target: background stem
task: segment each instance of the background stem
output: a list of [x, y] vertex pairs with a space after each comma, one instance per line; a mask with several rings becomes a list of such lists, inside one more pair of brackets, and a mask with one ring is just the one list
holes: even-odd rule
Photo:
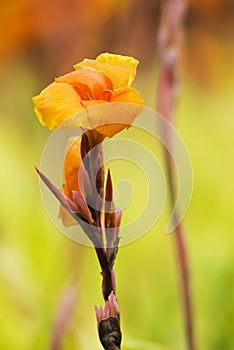
[[[182, 48], [183, 36], [182, 25], [187, 3], [185, 0], [169, 0], [163, 3], [161, 22], [158, 34], [158, 47], [160, 58], [160, 62], [161, 66], [159, 76], [157, 100], [157, 109], [159, 113], [166, 118], [169, 122], [173, 123], [178, 95], [178, 89], [181, 77], [181, 71], [183, 51]], [[174, 219], [176, 224], [175, 233], [175, 245], [177, 253], [180, 277], [181, 279], [181, 288], [184, 310], [185, 327], [188, 347], [189, 350], [195, 350], [194, 329], [193, 322], [189, 272], [187, 252], [184, 236], [184, 230], [181, 223], [178, 224], [177, 215], [175, 212]], [[169, 152], [164, 147], [164, 151], [168, 180], [169, 192], [172, 206], [174, 205], [176, 192], [176, 184], [173, 165]], [[165, 130], [163, 130], [167, 145], [171, 145], [172, 142], [170, 133]]]
[[[185, 239], [185, 232], [182, 223], [178, 223], [176, 212], [174, 215], [174, 219], [177, 224], [175, 231], [175, 247], [177, 255], [179, 269], [181, 281], [181, 290], [183, 302], [186, 333], [187, 341], [189, 350], [195, 350], [194, 332], [193, 321], [192, 308], [192, 304], [190, 286], [190, 276], [189, 269], [188, 256], [186, 244]], [[173, 206], [175, 199], [175, 189], [173, 173], [172, 163], [169, 152], [164, 147], [164, 152], [165, 156], [169, 190], [171, 202], [171, 206]]]

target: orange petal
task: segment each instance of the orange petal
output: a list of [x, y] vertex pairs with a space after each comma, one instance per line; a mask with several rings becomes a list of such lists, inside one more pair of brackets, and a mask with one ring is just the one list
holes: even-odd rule
[[98, 56], [96, 59], [97, 60], [85, 59], [73, 67], [77, 70], [88, 68], [91, 68], [102, 72], [112, 80], [114, 90], [115, 89], [127, 87], [130, 87], [132, 83], [135, 78], [136, 73], [136, 69], [139, 62], [135, 59], [131, 57], [127, 56], [116, 55], [114, 54], [105, 53]]
[[35, 106], [35, 112], [38, 118], [42, 125], [46, 125], [52, 130], [58, 128], [63, 122], [83, 109], [79, 95], [75, 91], [72, 86], [67, 84], [54, 82], [45, 89], [37, 96], [33, 98], [33, 102]]
[[60, 204], [58, 219], [59, 218], [61, 219], [64, 226], [66, 227], [78, 225], [78, 223], [66, 209]]
[[71, 144], [66, 154], [64, 162], [64, 169], [66, 185], [67, 196], [71, 199], [72, 199], [72, 192], [73, 190], [78, 192], [80, 191], [78, 181], [78, 177], [79, 169], [82, 163], [82, 159], [80, 154], [80, 150], [81, 138], [79, 138]]
[[69, 125], [76, 127], [82, 126], [86, 130], [94, 129], [104, 136], [111, 137], [125, 128], [127, 128], [132, 125], [138, 114], [141, 113], [144, 100], [137, 90], [130, 88], [122, 88], [114, 91], [111, 97], [111, 101], [109, 102], [102, 100], [81, 101], [84, 109], [68, 121]]
[[65, 83], [73, 86], [83, 101], [84, 100], [93, 100], [104, 99], [109, 100], [113, 89], [113, 85], [110, 79], [105, 75], [102, 72], [91, 69], [82, 69], [84, 70], [75, 71], [62, 76], [56, 79], [57, 82]]
[[114, 91], [111, 98], [110, 102], [120, 102], [131, 103], [143, 106], [144, 104], [144, 100], [140, 93], [135, 89], [131, 88], [127, 88], [125, 89], [119, 89]]
[[[127, 128], [132, 125], [134, 121], [138, 114], [142, 112], [142, 108], [143, 100], [141, 96], [135, 90], [131, 89], [124, 89], [124, 91], [118, 91], [115, 97], [116, 101], [104, 103], [104, 101], [83, 101], [86, 113], [83, 112], [76, 116], [82, 119], [82, 123], [86, 129], [94, 129], [101, 134], [105, 136], [111, 137], [125, 128]], [[120, 103], [117, 101], [125, 102], [127, 103]]]
[[82, 104], [85, 109], [86, 107], [86, 109], [97, 105], [106, 104], [108, 103], [108, 101], [102, 100], [90, 100], [88, 101], [82, 101]]
[[72, 198], [72, 191], [74, 190], [79, 192], [80, 191], [79, 187], [78, 180], [79, 167], [75, 167], [77, 168], [73, 168], [71, 172], [67, 173], [65, 176], [66, 180], [66, 184], [68, 192], [68, 196], [71, 200]]

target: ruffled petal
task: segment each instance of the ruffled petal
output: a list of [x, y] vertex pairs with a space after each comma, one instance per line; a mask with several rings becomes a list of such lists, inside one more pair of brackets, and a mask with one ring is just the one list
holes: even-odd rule
[[64, 83], [60, 83], [54, 82], [45, 89], [37, 96], [33, 98], [33, 100], [35, 107], [35, 112], [38, 118], [42, 125], [46, 125], [51, 130], [58, 128], [63, 122], [83, 109], [80, 96], [77, 93], [72, 86]]
[[[116, 97], [116, 101], [111, 102], [99, 101], [83, 101], [85, 109], [84, 111], [80, 112], [77, 116], [73, 118], [73, 125], [76, 125], [82, 119], [82, 124], [85, 129], [92, 129], [97, 131], [106, 137], [111, 137], [126, 128], [129, 128], [133, 123], [136, 117], [142, 112], [142, 108], [143, 100], [140, 95], [138, 96], [132, 89], [128, 90], [124, 89], [124, 91], [119, 91]], [[129, 100], [125, 102], [125, 97], [132, 97], [130, 103]], [[138, 99], [135, 99], [137, 95]], [[135, 102], [138, 101], [139, 103]]]
[[[84, 129], [95, 129], [105, 136], [112, 136], [126, 127], [132, 124], [135, 118], [140, 112], [139, 106], [143, 106], [144, 102], [142, 97], [137, 90], [131, 88], [130, 86], [135, 77], [138, 61], [131, 57], [105, 53], [100, 55], [94, 60], [85, 59], [80, 63], [75, 66], [76, 71], [57, 78], [55, 83], [53, 83], [43, 90], [40, 95], [33, 98], [35, 106], [35, 111], [41, 123], [52, 129], [59, 127], [81, 127]], [[115, 102], [125, 102], [120, 106], [110, 106]], [[98, 105], [108, 105], [108, 107], [92, 108]], [[130, 104], [134, 104], [134, 107], [129, 107]], [[113, 126], [113, 131], [110, 130]]]
[[58, 83], [65, 83], [73, 86], [83, 101], [84, 100], [97, 100], [102, 99], [109, 100], [111, 96], [113, 88], [113, 85], [109, 77], [99, 71], [92, 69], [85, 69], [72, 72], [55, 79]]
[[100, 71], [110, 78], [113, 84], [113, 88], [116, 89], [127, 87], [130, 87], [135, 78], [136, 73], [136, 69], [139, 63], [136, 59], [128, 56], [115, 55], [115, 54], [104, 53], [98, 56], [96, 59], [97, 60], [85, 59], [73, 67], [77, 70], [88, 68], [91, 68]]
[[111, 102], [120, 102], [131, 103], [143, 106], [144, 104], [144, 100], [140, 93], [135, 89], [131, 88], [128, 88], [124, 89], [119, 89], [114, 91], [111, 97], [110, 103]]
[[[110, 77], [113, 82], [114, 82], [115, 80], [116, 84], [114, 84], [116, 89], [118, 88], [125, 87], [130, 87], [135, 78], [136, 74], [136, 70], [139, 63], [140, 62], [132, 57], [128, 56], [117, 55], [108, 53], [104, 53], [99, 55], [96, 59], [97, 62], [116, 68], [113, 72], [112, 76]], [[127, 81], [126, 85], [122, 82]]]

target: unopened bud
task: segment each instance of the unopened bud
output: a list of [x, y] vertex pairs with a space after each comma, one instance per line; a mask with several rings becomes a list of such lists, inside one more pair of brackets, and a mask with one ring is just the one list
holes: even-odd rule
[[120, 328], [120, 309], [116, 298], [113, 292], [109, 296], [104, 308], [101, 306], [95, 308], [96, 315], [98, 326], [98, 331], [100, 340], [105, 350], [117, 349], [115, 350], [120, 349], [120, 345], [122, 336]]

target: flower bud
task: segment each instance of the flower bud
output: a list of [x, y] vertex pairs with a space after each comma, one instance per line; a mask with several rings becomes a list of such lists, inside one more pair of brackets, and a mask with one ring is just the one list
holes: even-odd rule
[[98, 331], [100, 340], [105, 350], [117, 349], [115, 350], [120, 349], [120, 345], [122, 337], [120, 326], [120, 309], [116, 298], [113, 292], [109, 296], [104, 308], [101, 306], [95, 308], [96, 315], [98, 326]]

